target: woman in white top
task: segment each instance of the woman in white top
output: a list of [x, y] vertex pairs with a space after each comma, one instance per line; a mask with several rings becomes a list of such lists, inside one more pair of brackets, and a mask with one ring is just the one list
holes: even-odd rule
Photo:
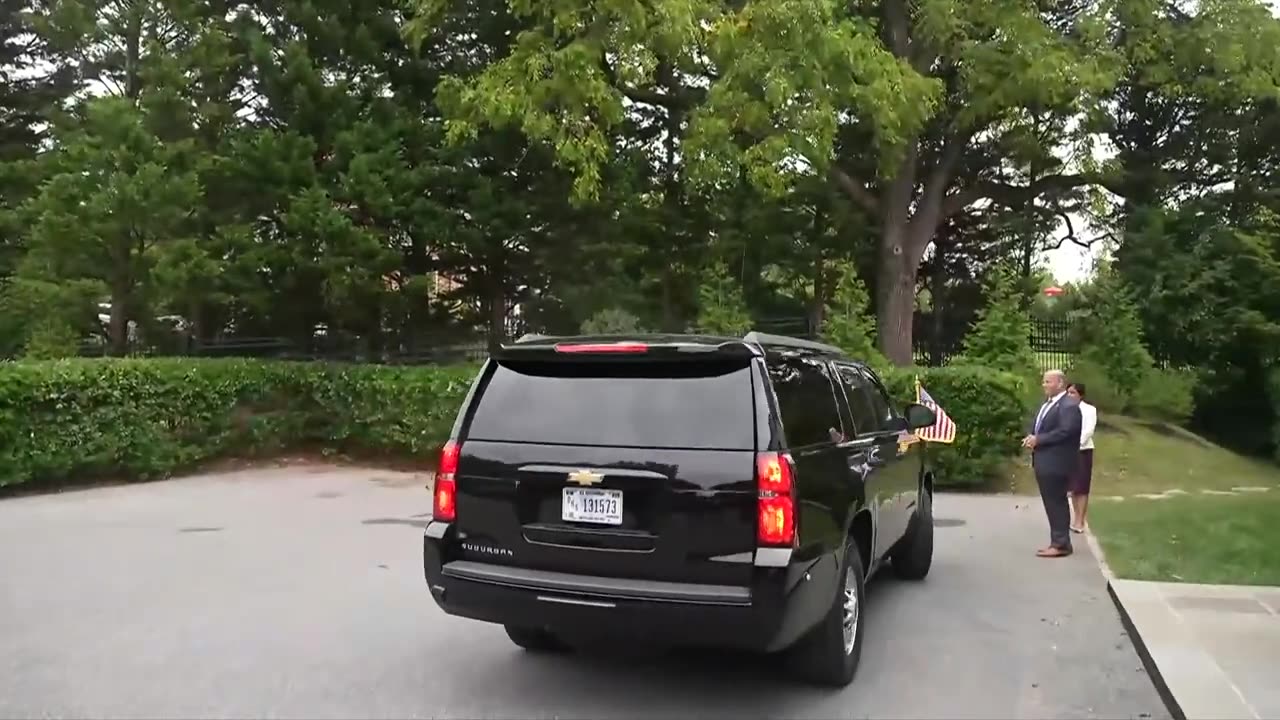
[[1077, 533], [1083, 533], [1086, 527], [1086, 518], [1092, 475], [1094, 448], [1093, 436], [1097, 425], [1097, 408], [1086, 402], [1086, 386], [1082, 383], [1073, 383], [1068, 386], [1067, 393], [1079, 403], [1081, 414], [1080, 462], [1077, 471], [1070, 480], [1069, 493], [1073, 510], [1073, 519], [1071, 530]]

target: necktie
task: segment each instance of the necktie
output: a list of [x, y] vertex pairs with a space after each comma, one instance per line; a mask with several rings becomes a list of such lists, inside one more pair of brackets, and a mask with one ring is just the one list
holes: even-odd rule
[[1042, 421], [1047, 413], [1048, 409], [1052, 406], [1053, 402], [1052, 400], [1048, 400], [1042, 406], [1037, 416], [1033, 432], [1038, 433]]

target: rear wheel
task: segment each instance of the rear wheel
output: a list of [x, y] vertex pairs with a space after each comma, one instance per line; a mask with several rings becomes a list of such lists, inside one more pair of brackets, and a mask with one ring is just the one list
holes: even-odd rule
[[932, 511], [932, 493], [922, 488], [919, 502], [912, 516], [906, 534], [892, 556], [892, 566], [896, 575], [904, 579], [913, 580], [923, 580], [929, 573], [932, 561], [934, 541], [934, 525]]
[[816, 627], [790, 650], [792, 666], [802, 680], [818, 685], [840, 687], [848, 685], [855, 675], [860, 659], [863, 630], [861, 619], [864, 589], [864, 572], [858, 548], [851, 537], [847, 544], [843, 566], [842, 580], [830, 609]]
[[526, 650], [536, 652], [548, 652], [565, 650], [567, 646], [551, 633], [543, 629], [506, 625], [505, 629], [507, 634], [513, 643]]

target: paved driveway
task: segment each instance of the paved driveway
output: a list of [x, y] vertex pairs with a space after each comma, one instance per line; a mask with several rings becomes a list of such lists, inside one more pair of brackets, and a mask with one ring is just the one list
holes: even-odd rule
[[937, 499], [938, 551], [931, 577], [920, 585], [881, 579], [870, 586], [863, 665], [853, 685], [838, 693], [791, 685], [775, 660], [717, 654], [529, 656], [511, 646], [500, 627], [446, 617], [430, 600], [421, 575], [420, 527], [431, 503], [421, 477], [380, 471], [295, 466], [0, 501], [0, 717], [670, 717], [983, 717], [988, 718], [1167, 717], [1105, 594], [1104, 582], [1082, 542], [1075, 557], [1047, 562], [1031, 556], [1045, 536], [1042, 511], [1012, 497], [943, 495]]

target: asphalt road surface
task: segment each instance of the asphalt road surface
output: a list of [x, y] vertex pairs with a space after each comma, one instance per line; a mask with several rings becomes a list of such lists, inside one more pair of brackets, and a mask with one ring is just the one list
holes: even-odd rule
[[862, 666], [853, 684], [840, 692], [794, 685], [777, 659], [708, 652], [529, 655], [510, 644], [501, 627], [447, 617], [431, 601], [422, 576], [420, 536], [431, 501], [422, 476], [329, 467], [290, 467], [0, 501], [0, 717], [291, 717], [606, 718], [619, 717], [1001, 718], [1168, 717], [1105, 593], [1104, 581], [1083, 542], [1071, 559], [1041, 561], [1031, 554], [1047, 537], [1039, 502], [1013, 497], [941, 495], [937, 500], [937, 554], [931, 576], [921, 584], [882, 579], [870, 585]]

